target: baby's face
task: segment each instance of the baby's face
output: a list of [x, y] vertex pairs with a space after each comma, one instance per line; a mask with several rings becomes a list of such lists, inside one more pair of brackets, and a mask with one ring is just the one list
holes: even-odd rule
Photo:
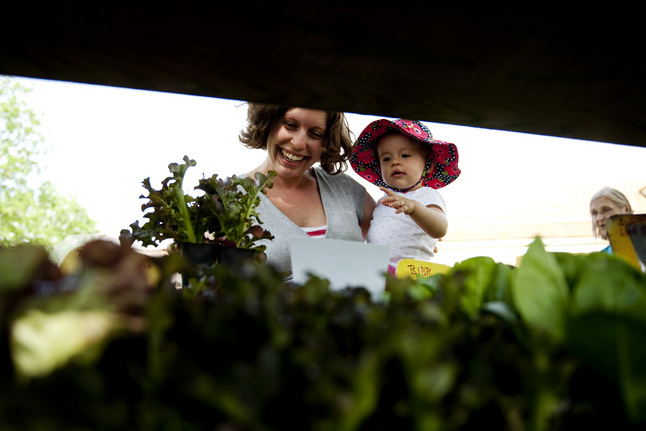
[[427, 145], [407, 137], [398, 133], [392, 133], [383, 136], [379, 141], [377, 145], [377, 152], [379, 159], [380, 167], [384, 181], [392, 188], [401, 189], [407, 189], [417, 185], [413, 190], [421, 187], [420, 179], [423, 173], [430, 149]]

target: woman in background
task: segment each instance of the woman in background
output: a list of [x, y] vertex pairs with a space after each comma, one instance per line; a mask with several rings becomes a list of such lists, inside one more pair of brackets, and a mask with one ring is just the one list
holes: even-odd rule
[[[601, 238], [608, 242], [608, 236], [606, 228], [606, 223], [609, 217], [620, 214], [632, 214], [633, 212], [629, 201], [623, 193], [615, 189], [608, 187], [604, 187], [592, 196], [590, 203], [590, 212], [592, 220], [592, 227], [595, 238]], [[612, 253], [611, 245], [608, 245], [602, 252]]]

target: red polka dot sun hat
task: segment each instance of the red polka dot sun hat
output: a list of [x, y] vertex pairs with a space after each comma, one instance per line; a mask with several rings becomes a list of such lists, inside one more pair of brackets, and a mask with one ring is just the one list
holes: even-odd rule
[[424, 172], [420, 180], [423, 186], [439, 189], [453, 182], [461, 173], [458, 164], [459, 157], [456, 145], [445, 141], [434, 140], [429, 129], [418, 121], [402, 119], [393, 120], [381, 119], [372, 122], [362, 131], [353, 147], [350, 163], [355, 172], [364, 179], [376, 185], [398, 191], [406, 191], [394, 189], [386, 184], [382, 176], [376, 150], [379, 139], [384, 135], [391, 132], [397, 132], [423, 143], [428, 144], [431, 148]]

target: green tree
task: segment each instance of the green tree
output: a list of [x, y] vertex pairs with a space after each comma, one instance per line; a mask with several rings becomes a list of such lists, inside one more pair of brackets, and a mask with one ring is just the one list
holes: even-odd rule
[[40, 171], [37, 161], [45, 152], [44, 139], [38, 129], [40, 123], [37, 114], [20, 98], [30, 90], [9, 77], [0, 77], [0, 245], [6, 247], [27, 243], [41, 244], [49, 249], [67, 236], [95, 232], [96, 222], [90, 219], [86, 210], [74, 200], [58, 194], [54, 185], [47, 181], [42, 181], [34, 185], [34, 179]]

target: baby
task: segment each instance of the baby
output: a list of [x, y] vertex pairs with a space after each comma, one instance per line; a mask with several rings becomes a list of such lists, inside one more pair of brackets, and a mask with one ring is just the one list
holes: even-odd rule
[[359, 176], [380, 187], [387, 194], [379, 200], [366, 238], [367, 242], [388, 245], [391, 249], [391, 254], [389, 271], [394, 274], [399, 260], [407, 258], [428, 261], [434, 256], [434, 250], [438, 240], [446, 234], [448, 225], [444, 200], [436, 190], [449, 184], [459, 176], [457, 148], [454, 144], [433, 139], [430, 130], [420, 122], [402, 119], [394, 120], [381, 119], [371, 123], [363, 130], [353, 148], [351, 159], [352, 167]]

